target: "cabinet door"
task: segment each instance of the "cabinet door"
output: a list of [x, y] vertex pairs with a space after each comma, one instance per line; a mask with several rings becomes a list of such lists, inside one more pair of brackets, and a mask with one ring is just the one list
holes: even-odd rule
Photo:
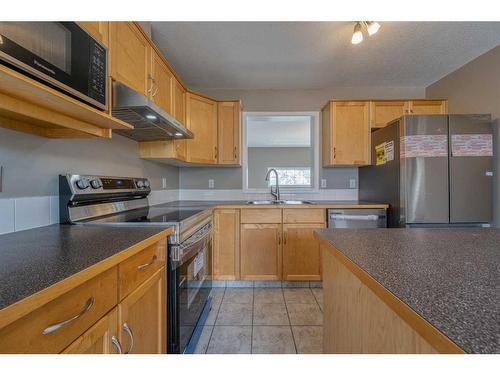
[[407, 109], [407, 101], [371, 101], [370, 104], [370, 122], [371, 128], [382, 128], [386, 126], [388, 122], [389, 122], [404, 115]]
[[110, 45], [109, 44], [109, 22], [91, 21], [82, 21], [77, 23], [81, 26], [95, 38], [106, 46]]
[[235, 165], [240, 164], [240, 120], [241, 114], [239, 101], [233, 101], [229, 102], [218, 102], [218, 164], [230, 164]]
[[447, 114], [447, 100], [414, 100], [410, 102], [410, 113], [413, 114]]
[[283, 280], [321, 280], [321, 260], [319, 243], [314, 236], [314, 229], [324, 228], [324, 224], [283, 224]]
[[133, 22], [110, 22], [110, 55], [111, 75], [115, 80], [120, 81], [139, 92], [148, 95], [151, 90], [151, 83], [149, 77], [151, 65], [151, 48], [148, 41]]
[[241, 224], [241, 234], [240, 265], [241, 279], [246, 280], [281, 280], [282, 272], [282, 261], [281, 224]]
[[[180, 122], [185, 126], [187, 126], [186, 121], [186, 91], [179, 81], [174, 77], [172, 86], [173, 96], [173, 116]], [[174, 140], [174, 144], [175, 154], [177, 159], [185, 161], [187, 158], [187, 140]]]
[[151, 73], [152, 81], [152, 89], [150, 93], [150, 97], [152, 101], [170, 114], [173, 114], [173, 110], [172, 105], [173, 105], [172, 84], [173, 75], [160, 56], [155, 52], [152, 53], [152, 69]]
[[351, 101], [353, 102], [333, 102], [332, 112], [331, 116], [333, 135], [333, 165], [349, 165], [358, 166], [370, 164], [369, 150], [370, 140], [369, 113], [369, 102]]
[[194, 133], [194, 138], [187, 141], [187, 149], [188, 161], [193, 163], [208, 164], [216, 164], [217, 160], [217, 102], [195, 94], [189, 93], [186, 96], [187, 128]]
[[117, 311], [116, 307], [77, 339], [61, 353], [66, 354], [109, 354], [114, 353], [119, 354], [121, 349], [117, 336], [117, 329], [118, 325], [117, 318]]
[[134, 291], [118, 304], [119, 339], [123, 348], [124, 353], [147, 354], [166, 353], [166, 326], [165, 321], [166, 317], [165, 304], [166, 291], [165, 278], [165, 268], [163, 267], [149, 279], [142, 284]]
[[235, 280], [240, 278], [240, 211], [237, 209], [221, 209], [214, 212], [214, 234], [213, 269], [214, 278], [218, 280]]

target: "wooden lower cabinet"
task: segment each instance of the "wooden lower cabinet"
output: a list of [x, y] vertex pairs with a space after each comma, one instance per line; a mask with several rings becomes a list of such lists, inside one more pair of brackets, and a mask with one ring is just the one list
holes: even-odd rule
[[215, 280], [237, 280], [240, 276], [240, 209], [219, 209], [214, 211], [214, 230], [213, 253], [213, 275]]
[[314, 235], [314, 231], [320, 228], [324, 228], [324, 224], [283, 224], [283, 280], [321, 280], [321, 260], [320, 247], [318, 242]]
[[241, 270], [241, 279], [246, 280], [281, 280], [282, 274], [282, 261], [281, 224], [241, 224], [240, 260]]
[[143, 354], [157, 354], [166, 353], [166, 313], [165, 308], [166, 288], [165, 278], [166, 276], [165, 267], [163, 267], [121, 301], [118, 306], [118, 314], [119, 340], [122, 346], [124, 353]]
[[117, 321], [118, 316], [116, 307], [101, 319], [63, 351], [62, 354], [111, 354], [113, 353], [120, 354], [121, 348], [117, 339], [118, 324]]

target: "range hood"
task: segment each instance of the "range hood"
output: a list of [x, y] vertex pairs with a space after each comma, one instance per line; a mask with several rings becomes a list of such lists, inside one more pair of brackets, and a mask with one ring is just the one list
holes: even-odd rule
[[188, 130], [178, 121], [144, 95], [119, 82], [113, 82], [113, 92], [112, 115], [117, 118], [125, 122], [134, 126], [134, 129], [117, 129], [112, 131], [116, 133], [137, 141], [149, 141], [177, 139], [193, 138], [193, 133]]

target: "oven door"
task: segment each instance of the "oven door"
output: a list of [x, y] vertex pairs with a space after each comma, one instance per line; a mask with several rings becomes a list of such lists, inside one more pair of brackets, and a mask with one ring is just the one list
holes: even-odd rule
[[211, 272], [212, 232], [212, 226], [210, 222], [180, 245], [171, 247], [171, 254], [169, 262], [169, 283], [168, 288], [169, 292], [168, 343], [170, 353], [192, 353], [196, 344], [211, 306], [212, 276]]
[[107, 49], [74, 22], [0, 22], [0, 59], [12, 66], [56, 88], [60, 89], [101, 109], [107, 109]]

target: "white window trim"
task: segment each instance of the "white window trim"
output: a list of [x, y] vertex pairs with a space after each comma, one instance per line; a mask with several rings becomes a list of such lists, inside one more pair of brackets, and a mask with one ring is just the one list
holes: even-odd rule
[[242, 151], [241, 155], [242, 159], [243, 179], [243, 193], [269, 193], [269, 189], [248, 188], [248, 159], [247, 136], [247, 118], [251, 116], [310, 116], [312, 119], [312, 137], [311, 141], [314, 152], [314, 162], [312, 187], [308, 188], [300, 187], [290, 188], [292, 187], [280, 187], [280, 191], [283, 193], [319, 193], [319, 168], [320, 156], [319, 133], [319, 112], [242, 112]]

